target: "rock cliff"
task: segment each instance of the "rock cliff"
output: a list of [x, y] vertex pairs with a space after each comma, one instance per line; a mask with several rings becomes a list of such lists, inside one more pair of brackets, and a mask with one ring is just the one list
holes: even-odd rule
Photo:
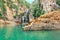
[[45, 14], [40, 16], [39, 18], [32, 20], [31, 24], [27, 25], [24, 27], [23, 26], [23, 30], [54, 30], [58, 29], [59, 31], [60, 27], [60, 11], [52, 11], [54, 12], [46, 13]]

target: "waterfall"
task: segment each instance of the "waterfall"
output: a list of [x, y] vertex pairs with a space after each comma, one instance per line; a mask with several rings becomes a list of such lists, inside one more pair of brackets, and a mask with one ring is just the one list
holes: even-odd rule
[[33, 18], [32, 11], [29, 7], [28, 9], [23, 12], [21, 16], [21, 21], [22, 27], [23, 25], [24, 27], [25, 23], [30, 23]]

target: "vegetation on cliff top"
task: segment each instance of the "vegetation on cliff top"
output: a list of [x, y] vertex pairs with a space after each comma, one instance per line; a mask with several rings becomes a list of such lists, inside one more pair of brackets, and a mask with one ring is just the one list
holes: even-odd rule
[[[6, 1], [6, 0], [0, 0], [0, 18], [8, 19], [9, 17], [14, 19], [17, 19], [18, 20], [20, 19], [20, 15], [21, 15], [21, 13], [24, 13], [24, 11], [25, 11], [29, 8], [32, 10], [31, 12], [34, 18], [37, 18], [44, 14], [44, 11], [42, 7], [40, 0], [37, 0], [37, 1], [33, 1], [33, 3], [31, 4], [28, 3], [26, 0], [17, 0], [18, 1], [8, 0]], [[60, 0], [56, 0], [56, 2], [58, 5], [60, 5], [59, 1], [60, 2]], [[8, 10], [8, 8], [10, 9]], [[8, 10], [8, 13], [7, 10]], [[36, 2], [38, 2], [36, 3]], [[7, 8], [7, 9], [6, 9]], [[10, 13], [9, 13], [10, 12]]]

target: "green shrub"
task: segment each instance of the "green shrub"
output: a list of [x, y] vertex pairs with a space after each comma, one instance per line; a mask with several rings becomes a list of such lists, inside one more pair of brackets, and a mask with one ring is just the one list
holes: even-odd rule
[[0, 12], [0, 17], [1, 19], [2, 15]]
[[34, 18], [38, 18], [40, 16], [44, 14], [44, 11], [41, 9], [36, 8], [33, 10], [33, 14]]
[[60, 7], [60, 0], [56, 0], [56, 2]]

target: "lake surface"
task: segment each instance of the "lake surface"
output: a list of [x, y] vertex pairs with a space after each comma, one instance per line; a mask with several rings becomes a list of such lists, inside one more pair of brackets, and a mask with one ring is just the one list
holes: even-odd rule
[[16, 26], [6, 25], [2, 26], [4, 25], [0, 25], [0, 40], [60, 40], [60, 31], [23, 31], [21, 26]]

